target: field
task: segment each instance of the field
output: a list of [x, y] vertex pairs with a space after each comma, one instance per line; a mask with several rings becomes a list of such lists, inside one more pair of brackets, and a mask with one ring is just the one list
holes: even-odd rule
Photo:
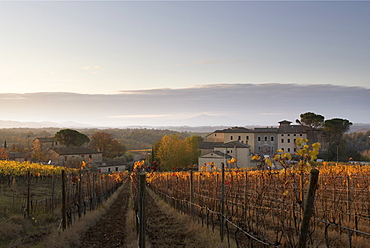
[[[239, 243], [247, 241], [260, 246], [266, 245], [274, 247], [297, 247], [303, 215], [305, 199], [310, 178], [310, 173], [296, 170], [276, 171], [260, 171], [227, 170], [225, 174], [224, 183], [224, 200], [222, 196], [222, 173], [218, 171], [210, 171], [194, 172], [192, 176], [187, 172], [155, 173], [148, 175], [149, 186], [180, 211], [194, 214], [208, 225], [218, 225], [223, 215], [225, 219], [225, 228], [234, 230], [239, 235], [234, 235]], [[370, 220], [370, 169], [366, 167], [343, 165], [333, 165], [321, 166], [313, 213], [310, 224], [308, 243], [308, 247], [368, 247], [370, 232], [369, 224]]]
[[120, 186], [127, 176], [127, 173], [106, 175], [92, 172], [88, 170], [86, 163], [78, 170], [39, 164], [33, 164], [25, 162], [21, 163], [12, 161], [0, 161], [0, 247], [13, 245], [17, 247], [21, 243], [29, 243], [38, 242], [44, 238], [53, 230], [61, 230], [65, 229], [84, 216], [88, 212], [98, 208], [100, 204], [110, 197], [116, 189]]
[[[224, 179], [221, 171], [177, 172], [146, 173], [148, 192], [146, 196], [146, 238], [148, 247], [163, 247], [167, 244], [171, 247], [208, 247], [203, 241], [212, 239], [214, 244], [236, 247], [246, 247], [250, 245], [254, 247], [297, 247], [300, 233], [310, 176], [308, 171], [293, 169], [280, 171], [266, 170], [233, 170], [224, 170]], [[0, 178], [0, 247], [50, 247], [50, 243], [55, 247], [132, 247], [137, 246], [135, 214], [133, 210], [135, 205], [137, 182], [133, 181], [129, 185], [127, 174], [115, 175], [94, 174], [86, 169], [64, 172], [59, 168], [49, 171], [36, 165], [20, 165], [2, 163]], [[341, 164], [329, 164], [319, 166], [319, 178], [307, 242], [307, 247], [368, 247], [370, 235], [370, 169], [365, 166], [357, 166]], [[105, 203], [107, 198], [113, 198], [110, 206]], [[96, 215], [94, 221], [89, 215]], [[223, 242], [219, 239], [222, 231]], [[63, 188], [67, 189], [63, 198]]]

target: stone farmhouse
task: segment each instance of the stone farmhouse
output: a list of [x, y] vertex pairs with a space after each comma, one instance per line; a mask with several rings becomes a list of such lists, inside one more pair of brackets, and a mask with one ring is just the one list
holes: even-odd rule
[[36, 138], [32, 144], [32, 148], [33, 158], [37, 160], [37, 162], [42, 161], [49, 161], [54, 164], [57, 165], [69, 167], [74, 167], [78, 168], [82, 161], [89, 162], [93, 164], [98, 167], [102, 165], [102, 153], [86, 147], [66, 147], [62, 146], [56, 141], [54, 137], [43, 137], [41, 138]]
[[[216, 151], [227, 153], [224, 155], [229, 155], [236, 159], [236, 163], [237, 167], [246, 167], [251, 166], [251, 158], [253, 154], [272, 157], [279, 148], [285, 152], [293, 154], [297, 151], [295, 140], [299, 137], [311, 141], [320, 142], [322, 145], [321, 150], [325, 150], [325, 146], [323, 134], [321, 130], [312, 130], [308, 127], [300, 125], [292, 125], [290, 121], [284, 120], [279, 122], [279, 127], [270, 127], [249, 129], [242, 127], [234, 127], [222, 130], [217, 130], [206, 136], [206, 141], [199, 144], [200, 153], [199, 162], [199, 166], [202, 166], [206, 160], [205, 158], [209, 158], [207, 163], [210, 163], [212, 159], [209, 154]], [[222, 149], [220, 143], [225, 145], [230, 144], [238, 144], [238, 146], [245, 145], [244, 149], [240, 148], [237, 153], [231, 154], [231, 150], [232, 145]], [[217, 155], [223, 157], [219, 152]]]
[[8, 160], [22, 162], [28, 161], [27, 154], [24, 152], [8, 152]]
[[95, 164], [98, 168], [102, 163], [102, 152], [98, 152], [92, 149], [84, 147], [53, 147], [48, 150], [51, 160], [54, 164], [68, 167], [72, 167], [79, 168], [82, 161]]

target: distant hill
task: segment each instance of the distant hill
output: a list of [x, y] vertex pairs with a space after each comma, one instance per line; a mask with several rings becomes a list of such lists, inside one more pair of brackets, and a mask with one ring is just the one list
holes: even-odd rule
[[72, 128], [93, 128], [93, 126], [86, 124], [79, 123], [73, 122], [71, 121], [58, 123], [54, 122], [47, 121], [37, 122], [25, 122], [6, 120], [0, 120], [0, 128], [67, 128], [65, 127]]
[[350, 132], [366, 132], [370, 130], [370, 124], [354, 123], [350, 128]]
[[[6, 120], [0, 120], [0, 129], [7, 128], [74, 128], [79, 129], [84, 128], [88, 129], [90, 128], [111, 129], [115, 129], [119, 127], [99, 127], [87, 124], [74, 122], [70, 121], [58, 123], [58, 122], [43, 121], [41, 122], [25, 122]], [[128, 128], [133, 129], [152, 129], [167, 130], [171, 130], [179, 132], [189, 132], [206, 133], [210, 133], [216, 130], [220, 130], [235, 126], [241, 126], [252, 129], [256, 127], [267, 127], [262, 125], [251, 125], [247, 126], [239, 125], [216, 125], [212, 126], [202, 125], [197, 126], [179, 125], [157, 126], [149, 126], [139, 125], [137, 126], [123, 126], [118, 128], [124, 129]], [[350, 128], [350, 132], [365, 132], [370, 130], [370, 123], [354, 123]]]

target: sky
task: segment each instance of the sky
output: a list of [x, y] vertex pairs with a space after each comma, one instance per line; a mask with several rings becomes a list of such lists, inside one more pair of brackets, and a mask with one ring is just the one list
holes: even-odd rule
[[107, 1], [0, 1], [0, 102], [1, 120], [30, 121], [73, 121], [105, 126], [185, 124], [190, 125], [275, 125], [283, 119], [295, 120], [300, 114], [308, 111], [323, 114], [329, 118], [341, 117], [357, 123], [370, 123], [370, 2], [336, 1]]

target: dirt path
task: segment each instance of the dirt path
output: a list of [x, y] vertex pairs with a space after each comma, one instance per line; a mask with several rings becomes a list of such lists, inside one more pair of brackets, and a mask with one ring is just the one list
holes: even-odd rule
[[147, 202], [147, 228], [146, 232], [152, 248], [181, 247], [185, 247], [194, 239], [187, 230], [186, 223], [172, 216], [167, 212], [166, 212], [160, 207], [159, 207], [157, 202], [153, 200], [153, 198], [148, 195], [146, 198]]
[[81, 247], [97, 247], [101, 248], [118, 247], [124, 247], [125, 232], [126, 216], [130, 194], [130, 190], [127, 186], [120, 194], [107, 212], [96, 225], [89, 229], [82, 238], [81, 243]]
[[[96, 225], [89, 229], [81, 239], [81, 247], [97, 247], [101, 248], [116, 247], [126, 247], [125, 243], [125, 237], [126, 229], [125, 225], [126, 221], [126, 216], [130, 194], [128, 187], [120, 193], [120, 194], [107, 212]], [[146, 197], [147, 202], [146, 206], [147, 224], [147, 241], [150, 245], [151, 248], [161, 248], [186, 247], [193, 239], [182, 221], [175, 218], [169, 213], [162, 209], [154, 199], [148, 195]]]
[[[188, 248], [197, 247], [207, 248], [224, 247], [219, 245], [219, 240], [212, 238], [210, 233], [205, 233], [203, 228], [191, 221], [189, 216], [179, 214], [174, 210], [156, 197], [152, 198], [148, 193], [145, 198], [147, 202], [146, 207], [147, 224], [146, 231], [146, 247], [151, 248], [171, 248], [184, 247]], [[115, 247], [120, 247], [124, 248], [131, 247], [137, 247], [137, 240], [134, 220], [129, 224], [132, 226], [126, 226], [126, 218], [133, 218], [132, 214], [127, 215], [130, 195], [130, 190], [127, 186], [120, 194], [107, 212], [94, 227], [90, 228], [81, 239], [81, 247], [85, 248], [96, 247], [102, 248]], [[134, 244], [125, 244], [125, 238], [130, 236], [132, 240], [134, 234]]]

